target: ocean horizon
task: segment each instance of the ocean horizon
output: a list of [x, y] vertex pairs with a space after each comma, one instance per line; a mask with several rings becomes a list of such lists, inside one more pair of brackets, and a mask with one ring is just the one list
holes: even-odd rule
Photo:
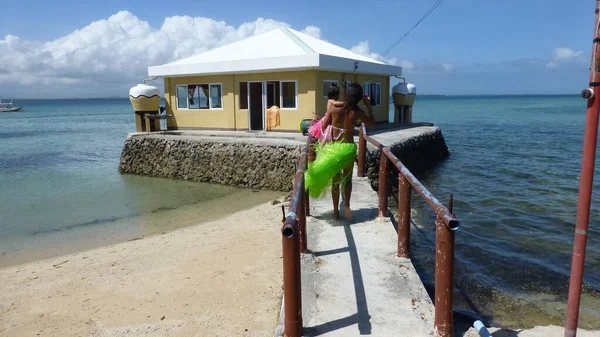
[[[425, 94], [417, 93], [417, 98], [422, 97], [430, 98], [433, 97], [489, 97], [493, 98], [508, 97], [550, 97], [554, 96], [559, 97], [567, 97], [574, 96], [581, 97], [580, 93], [545, 94], [541, 93], [537, 94], [470, 94]], [[43, 98], [26, 98], [22, 97], [10, 98], [0, 98], [4, 101], [7, 100], [20, 101], [45, 101], [68, 100], [117, 100], [121, 99], [128, 100], [130, 96], [101, 96], [97, 97], [73, 97], [69, 98], [59, 97], [51, 98], [53, 97]]]

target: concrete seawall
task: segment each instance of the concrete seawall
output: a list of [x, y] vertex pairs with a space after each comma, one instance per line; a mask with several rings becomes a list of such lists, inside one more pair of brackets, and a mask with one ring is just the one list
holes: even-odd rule
[[[430, 168], [435, 164], [443, 160], [449, 156], [449, 152], [441, 131], [438, 127], [430, 126], [420, 126], [409, 128], [385, 132], [385, 130], [381, 130], [369, 132], [369, 135], [386, 145], [395, 156], [399, 158], [402, 162], [413, 174], [419, 178]], [[380, 149], [368, 143], [365, 166], [366, 174], [369, 179], [374, 190], [378, 189], [379, 183]], [[398, 186], [398, 170], [388, 163], [388, 177], [389, 191], [392, 192], [396, 191]]]
[[138, 174], [166, 178], [179, 179], [277, 191], [288, 191], [292, 189], [292, 178], [296, 170], [296, 164], [303, 142], [291, 139], [286, 139], [235, 137], [215, 137], [153, 134], [151, 135], [129, 135], [125, 142], [118, 170], [122, 173]]
[[[292, 178], [296, 171], [297, 159], [306, 140], [303, 136], [295, 134], [224, 132], [169, 132], [149, 134], [132, 134], [126, 139], [120, 160], [119, 171], [123, 173], [146, 175], [158, 177], [222, 184], [257, 189], [280, 191], [290, 191], [292, 187]], [[418, 175], [448, 155], [448, 150], [441, 132], [439, 128], [427, 125], [408, 128], [371, 130], [369, 134], [387, 144], [395, 155], [399, 157], [414, 174]], [[367, 149], [367, 174], [375, 190], [378, 186], [379, 149], [369, 145]], [[390, 184], [397, 187], [397, 172], [390, 166]]]

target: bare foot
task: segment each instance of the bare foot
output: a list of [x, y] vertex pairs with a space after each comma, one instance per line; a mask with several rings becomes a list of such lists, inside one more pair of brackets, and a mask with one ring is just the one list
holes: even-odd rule
[[352, 213], [350, 209], [349, 205], [344, 205], [344, 216], [346, 219], [350, 219], [352, 217]]
[[338, 220], [340, 219], [340, 215], [339, 210], [334, 210], [333, 216], [334, 220]]

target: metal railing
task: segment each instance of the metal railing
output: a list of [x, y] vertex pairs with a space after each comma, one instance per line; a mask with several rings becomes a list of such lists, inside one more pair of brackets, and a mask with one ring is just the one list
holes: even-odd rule
[[312, 148], [313, 139], [309, 134], [306, 143], [302, 150], [298, 163], [297, 170], [294, 179], [293, 189], [288, 211], [283, 221], [282, 232], [283, 266], [284, 298], [284, 313], [285, 317], [284, 326], [284, 332], [286, 337], [298, 337], [302, 336], [302, 319], [301, 286], [301, 271], [300, 252], [306, 252], [307, 248], [306, 223], [306, 216], [310, 215], [308, 194], [305, 190], [304, 179], [304, 172], [307, 167], [309, 160], [314, 160], [314, 152]]
[[[357, 172], [359, 177], [365, 177], [366, 151], [367, 141], [380, 149], [378, 216], [383, 217], [387, 216], [388, 202], [388, 162], [392, 163], [399, 171], [398, 215], [398, 256], [409, 258], [410, 246], [410, 202], [412, 189], [417, 192], [436, 213], [435, 311], [435, 319], [434, 328], [440, 337], [451, 337], [453, 332], [453, 310], [454, 234], [460, 225], [451, 210], [442, 205], [414, 176], [388, 148], [369, 136], [363, 123], [360, 129]], [[304, 173], [309, 161], [314, 160], [315, 156], [312, 146], [314, 139], [309, 135], [300, 155], [294, 180], [293, 189], [288, 211], [284, 216], [282, 230], [284, 301], [284, 334], [288, 337], [302, 337], [301, 265], [300, 252], [307, 252], [306, 215], [310, 215], [308, 194], [304, 187]]]
[[434, 328], [441, 337], [450, 337], [453, 333], [453, 305], [455, 232], [461, 226], [452, 211], [438, 201], [386, 146], [368, 136], [364, 123], [359, 130], [358, 166], [357, 171], [359, 177], [365, 177], [366, 152], [367, 142], [377, 147], [380, 151], [379, 174], [379, 217], [386, 217], [388, 208], [388, 163], [392, 164], [399, 171], [398, 202], [398, 227], [397, 231], [398, 241], [397, 255], [400, 257], [409, 258], [410, 247], [411, 191], [414, 190], [434, 211], [436, 215], [435, 223], [436, 227], [435, 290], [435, 315]]

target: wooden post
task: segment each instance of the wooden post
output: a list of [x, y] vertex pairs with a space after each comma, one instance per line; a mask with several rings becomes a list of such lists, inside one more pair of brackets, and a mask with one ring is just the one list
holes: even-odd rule
[[388, 199], [388, 168], [387, 170], [388, 159], [384, 152], [380, 149], [380, 156], [379, 181], [379, 206], [378, 217], [387, 217]]
[[397, 257], [410, 258], [410, 232], [411, 210], [411, 187], [407, 179], [399, 172], [399, 182], [398, 205], [398, 227], [397, 231], [398, 239], [398, 246]]

